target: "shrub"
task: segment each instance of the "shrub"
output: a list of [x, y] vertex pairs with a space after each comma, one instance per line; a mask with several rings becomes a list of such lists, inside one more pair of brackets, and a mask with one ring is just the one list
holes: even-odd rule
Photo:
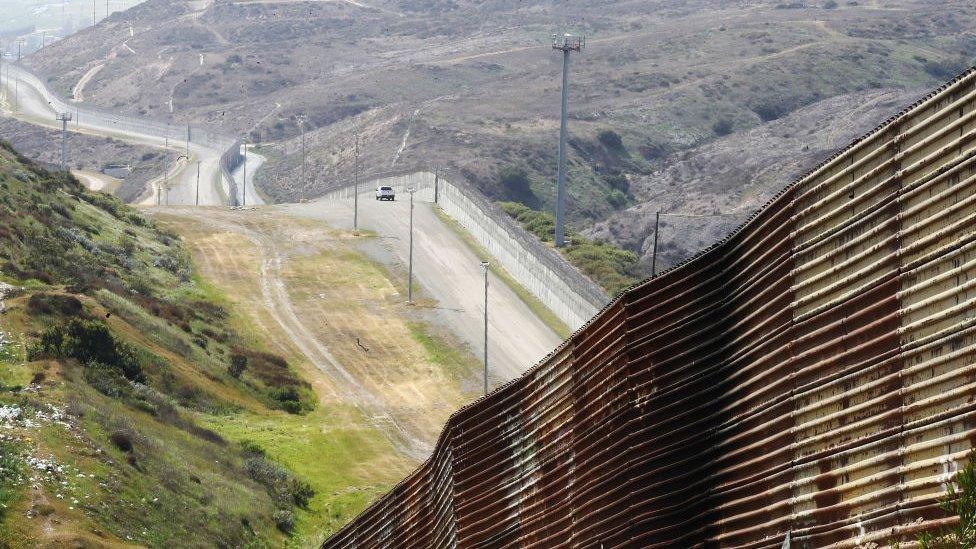
[[614, 189], [607, 194], [607, 200], [613, 207], [618, 209], [628, 204], [628, 197], [623, 193], [620, 190]]
[[538, 199], [535, 195], [531, 187], [531, 183], [529, 175], [525, 168], [517, 166], [505, 166], [499, 170], [498, 176], [498, 180], [506, 198], [513, 199], [525, 203], [538, 203]]
[[133, 446], [131, 433], [121, 429], [118, 429], [110, 434], [109, 439], [112, 444], [118, 449], [123, 452], [128, 453], [133, 451]]
[[940, 503], [940, 508], [948, 514], [959, 516], [959, 522], [954, 527], [940, 531], [924, 533], [917, 538], [920, 549], [976, 548], [976, 464], [971, 455], [967, 465], [957, 473], [953, 483], [949, 483], [946, 496]]
[[279, 509], [274, 512], [273, 519], [277, 528], [282, 532], [286, 534], [290, 534], [293, 532], [295, 524], [295, 516], [291, 511], [284, 509]]
[[230, 363], [228, 367], [228, 373], [235, 378], [239, 378], [247, 368], [248, 360], [247, 356], [240, 354], [234, 353], [231, 357]]
[[306, 482], [293, 476], [290, 472], [279, 465], [267, 459], [262, 455], [253, 454], [245, 460], [243, 466], [245, 473], [253, 480], [262, 485], [280, 506], [294, 505], [302, 508], [306, 508], [310, 500], [314, 495], [314, 489]]
[[133, 349], [124, 343], [116, 340], [106, 324], [99, 320], [73, 318], [65, 325], [56, 324], [51, 326], [41, 334], [40, 341], [28, 348], [28, 357], [32, 360], [36, 358], [73, 358], [86, 365], [89, 370], [101, 371], [107, 368], [115, 371], [126, 379], [133, 381], [144, 381], [142, 369]]
[[612, 188], [620, 191], [625, 194], [629, 192], [630, 188], [628, 179], [624, 174], [618, 173], [612, 173], [603, 177], [608, 186]]
[[603, 144], [606, 148], [617, 151], [625, 150], [621, 136], [616, 132], [612, 130], [603, 130], [598, 133], [597, 137], [601, 144]]
[[714, 133], [718, 136], [724, 136], [732, 133], [733, 129], [733, 125], [732, 121], [726, 118], [723, 118], [715, 123], [712, 128]]
[[824, 3], [823, 8], [826, 9], [835, 9], [838, 7], [838, 3], [834, 0], [826, 0], [828, 1]]
[[47, 315], [58, 314], [66, 316], [78, 316], [82, 311], [82, 304], [76, 297], [69, 295], [46, 293], [37, 293], [30, 296], [27, 303], [27, 312], [32, 315]]
[[132, 395], [132, 385], [122, 376], [117, 368], [98, 362], [92, 361], [85, 365], [83, 376], [86, 382], [99, 392], [107, 396], [118, 399]]

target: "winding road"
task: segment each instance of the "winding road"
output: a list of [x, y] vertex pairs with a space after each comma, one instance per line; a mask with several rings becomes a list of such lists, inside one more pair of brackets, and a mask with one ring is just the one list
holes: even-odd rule
[[[199, 184], [199, 205], [223, 205], [229, 203], [231, 183], [220, 168], [220, 157], [233, 143], [233, 139], [195, 128], [191, 129], [188, 144], [186, 127], [96, 109], [77, 102], [69, 102], [54, 93], [35, 75], [16, 65], [4, 64], [0, 85], [4, 88], [6, 100], [2, 104], [2, 114], [47, 127], [60, 128], [56, 113], [65, 112], [72, 114], [69, 131], [111, 137], [128, 142], [170, 149], [184, 154], [166, 174], [148, 183], [142, 204], [194, 205], [197, 200], [197, 161], [200, 167]], [[253, 205], [264, 203], [253, 186], [248, 184], [246, 204]], [[262, 162], [249, 153], [248, 175], [251, 180], [252, 163], [256, 169]], [[158, 197], [159, 190], [167, 185], [169, 190]]]

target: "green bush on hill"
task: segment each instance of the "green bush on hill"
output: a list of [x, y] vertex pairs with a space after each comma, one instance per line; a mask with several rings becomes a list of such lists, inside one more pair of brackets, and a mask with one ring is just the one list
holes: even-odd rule
[[[603, 288], [612, 296], [618, 295], [630, 286], [641, 279], [638, 255], [605, 242], [594, 241], [587, 239], [575, 232], [567, 231], [567, 246], [560, 251], [567, 260]], [[531, 209], [524, 205], [516, 202], [500, 202], [499, 206], [507, 213], [514, 218], [528, 231], [545, 243], [552, 243], [554, 239], [555, 220], [552, 214]]]
[[140, 382], [145, 381], [141, 366], [133, 349], [128, 345], [115, 339], [107, 325], [103, 321], [72, 318], [66, 325], [54, 324], [41, 334], [40, 339], [28, 348], [28, 358], [34, 360], [41, 358], [69, 358], [77, 360], [87, 366], [97, 365], [98, 370], [110, 369], [128, 380]]

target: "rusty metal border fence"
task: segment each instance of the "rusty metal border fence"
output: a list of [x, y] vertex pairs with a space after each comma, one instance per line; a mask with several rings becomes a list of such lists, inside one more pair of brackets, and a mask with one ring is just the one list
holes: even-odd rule
[[793, 547], [845, 548], [906, 538], [959, 520], [945, 516], [936, 503], [976, 442], [976, 71], [971, 69], [785, 189], [728, 238], [680, 266], [630, 288], [525, 375], [452, 415], [427, 462], [324, 543], [325, 548], [412, 547], [713, 547], [778, 548], [789, 531]]

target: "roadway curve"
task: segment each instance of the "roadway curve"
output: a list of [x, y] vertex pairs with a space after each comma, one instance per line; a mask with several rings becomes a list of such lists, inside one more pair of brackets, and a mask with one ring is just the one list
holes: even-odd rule
[[[5, 63], [1, 82], [6, 91], [6, 98], [13, 99], [16, 91], [17, 105], [10, 99], [4, 103], [3, 113], [37, 125], [59, 128], [56, 116], [58, 112], [70, 112], [74, 118], [69, 125], [69, 131], [106, 136], [129, 142], [169, 149], [186, 154], [162, 176], [148, 183], [142, 204], [167, 203], [171, 205], [191, 205], [196, 203], [197, 187], [196, 162], [200, 163], [199, 205], [228, 205], [231, 186], [220, 167], [220, 157], [233, 143], [233, 139], [195, 128], [191, 132], [190, 144], [186, 144], [186, 128], [170, 124], [88, 107], [77, 102], [68, 102], [49, 90], [41, 80], [25, 69]], [[263, 203], [250, 181], [253, 177], [251, 166], [248, 167], [247, 205]], [[169, 190], [158, 197], [158, 191], [167, 185]]]

